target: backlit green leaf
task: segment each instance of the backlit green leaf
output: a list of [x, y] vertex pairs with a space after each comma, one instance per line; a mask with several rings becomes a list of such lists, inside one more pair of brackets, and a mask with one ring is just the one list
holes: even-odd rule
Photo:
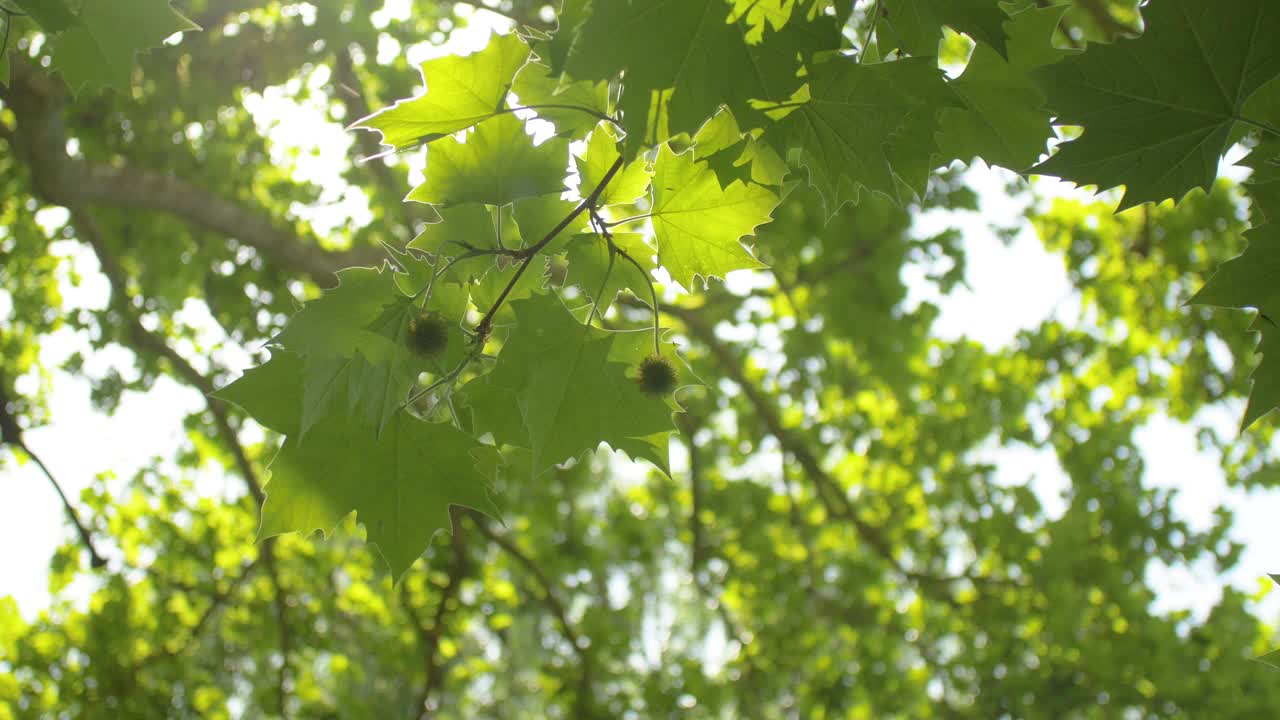
[[740, 239], [754, 233], [756, 227], [769, 221], [772, 210], [778, 203], [778, 196], [760, 185], [735, 182], [723, 190], [714, 172], [704, 163], [696, 161], [693, 151], [678, 155], [663, 145], [654, 166], [652, 219], [660, 262], [679, 283], [692, 290], [696, 278], [722, 277], [733, 270], [765, 267], [741, 244]]
[[381, 134], [383, 144], [402, 150], [433, 141], [477, 124], [494, 116], [503, 109], [504, 100], [516, 74], [529, 59], [531, 49], [515, 34], [493, 36], [484, 50], [465, 56], [447, 56], [426, 61], [420, 66], [425, 90], [422, 95], [404, 100], [357, 121], [352, 128], [376, 130]]
[[1056, 154], [1030, 171], [1105, 189], [1123, 185], [1127, 188], [1118, 209], [1180, 197], [1195, 187], [1209, 189], [1235, 123], [1242, 120], [1241, 108], [1255, 91], [1280, 74], [1280, 46], [1264, 28], [1280, 28], [1280, 5], [1270, 0], [1231, 0], [1209, 3], [1192, 0], [1161, 0], [1144, 7], [1145, 34], [1136, 39], [1089, 47], [1088, 51], [1036, 71], [1059, 124], [1085, 126], [1082, 137], [1063, 144]]
[[479, 124], [462, 141], [451, 137], [435, 143], [429, 148], [425, 181], [410, 193], [407, 200], [446, 205], [477, 203], [499, 206], [524, 197], [560, 193], [563, 189], [569, 153], [567, 140], [554, 138], [535, 146], [522, 120], [508, 114], [494, 117]]

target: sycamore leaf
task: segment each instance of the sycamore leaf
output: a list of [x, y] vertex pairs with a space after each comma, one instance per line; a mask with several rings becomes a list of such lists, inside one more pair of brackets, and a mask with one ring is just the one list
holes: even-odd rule
[[1002, 56], [1008, 54], [1003, 24], [1007, 17], [996, 0], [882, 0], [877, 39], [881, 55], [899, 47], [914, 56], [937, 56], [943, 25], [966, 34], [975, 40], [992, 48]]
[[[441, 220], [426, 225], [408, 247], [429, 253], [450, 256], [461, 255], [467, 246], [483, 249], [494, 249], [500, 247], [520, 247], [521, 237], [510, 207], [497, 208], [478, 203], [468, 203], [437, 209]], [[499, 228], [498, 216], [503, 219]]]
[[550, 38], [538, 44], [538, 55], [549, 64], [551, 72], [558, 75], [563, 72], [577, 34], [577, 30], [589, 15], [589, 6], [592, 0], [561, 0], [556, 13], [557, 28]]
[[552, 73], [547, 66], [537, 63], [529, 63], [517, 75], [512, 90], [516, 94], [520, 107], [531, 107], [540, 117], [553, 123], [560, 135], [578, 135], [592, 128], [602, 115], [608, 116], [611, 110], [608, 83], [587, 81], [562, 82], [560, 76]]
[[1280, 405], [1280, 274], [1280, 194], [1276, 194], [1280, 181], [1280, 168], [1275, 161], [1280, 155], [1280, 141], [1261, 143], [1243, 163], [1255, 169], [1246, 186], [1252, 203], [1253, 228], [1247, 232], [1248, 246], [1243, 254], [1223, 264], [1189, 303], [1235, 308], [1255, 308], [1259, 313], [1251, 328], [1260, 334], [1259, 351], [1263, 358], [1252, 375], [1253, 382], [1242, 426], [1246, 428]]
[[610, 80], [625, 71], [627, 76], [620, 103], [623, 119], [631, 131], [627, 146], [634, 148], [663, 139], [653, 116], [656, 94], [671, 102], [669, 124], [671, 133], [692, 132], [724, 102], [742, 102], [764, 94], [751, 85], [751, 74], [742, 72], [747, 46], [740, 28], [727, 24], [728, 9], [723, 0], [652, 0], [638, 4], [625, 0], [592, 0], [589, 16], [578, 29], [566, 67], [573, 77], [594, 80]]
[[732, 113], [723, 109], [698, 131], [694, 138], [698, 160], [706, 163], [716, 175], [722, 188], [726, 188], [736, 180], [770, 186], [781, 185], [788, 171], [786, 161], [767, 143], [742, 131]]
[[[67, 0], [12, 0], [12, 4], [39, 25], [43, 31], [52, 34], [61, 32], [79, 23], [77, 12]], [[75, 7], [79, 7], [79, 3], [75, 3]], [[2, 14], [8, 17], [8, 12]]]
[[579, 286], [587, 297], [594, 300], [598, 297], [598, 314], [602, 315], [607, 312], [619, 292], [625, 289], [646, 303], [652, 303], [648, 273], [654, 269], [653, 257], [654, 251], [645, 242], [641, 233], [613, 233], [613, 240], [616, 246], [642, 266], [643, 272], [620, 255], [614, 258], [611, 269], [609, 248], [602, 238], [596, 235], [579, 235], [568, 239], [564, 246], [568, 268], [565, 283]]
[[1264, 219], [1269, 222], [1280, 222], [1280, 136], [1273, 139], [1264, 139], [1255, 146], [1248, 156], [1241, 160], [1238, 164], [1251, 169], [1251, 173], [1247, 182], [1247, 193], [1252, 205], [1250, 213], [1252, 225], [1260, 225]]
[[[584, 153], [574, 157], [580, 179], [579, 194], [585, 197], [599, 185], [620, 155], [616, 139], [601, 124], [593, 131], [588, 139]], [[628, 164], [616, 174], [599, 198], [599, 205], [631, 204], [646, 194], [653, 173], [641, 159]]]
[[449, 425], [424, 423], [403, 412], [396, 415], [379, 438], [357, 418], [341, 414], [328, 415], [313, 428], [304, 444], [297, 439], [302, 421], [302, 360], [290, 352], [275, 352], [267, 363], [246, 372], [242, 377], [214, 394], [241, 407], [263, 425], [289, 437], [270, 466], [271, 478], [266, 487], [267, 500], [262, 510], [261, 538], [288, 532], [328, 531], [353, 510], [397, 578], [403, 574], [427, 545], [436, 530], [449, 528], [448, 505], [463, 505], [497, 516], [472, 453], [484, 447]]
[[739, 242], [740, 238], [753, 234], [756, 227], [768, 222], [780, 199], [766, 187], [736, 181], [723, 190], [714, 172], [704, 163], [696, 161], [693, 151], [677, 155], [665, 145], [660, 148], [653, 180], [653, 205], [651, 216], [661, 264], [670, 272], [673, 278], [687, 288], [693, 288], [696, 277], [721, 277], [733, 270], [765, 267]]
[[942, 158], [968, 161], [977, 156], [987, 163], [1018, 171], [1031, 167], [1044, 151], [1052, 132], [1049, 113], [1043, 108], [1045, 97], [1038, 85], [1027, 75], [1031, 70], [1057, 61], [1068, 52], [1054, 48], [1050, 41], [1067, 6], [1056, 6], [1043, 9], [1033, 8], [1017, 13], [1006, 24], [1009, 36], [1007, 60], [990, 47], [980, 44], [975, 48], [963, 74], [949, 85], [964, 102], [964, 108], [946, 108], [941, 112], [937, 138]]
[[742, 160], [746, 143], [745, 136], [732, 113], [728, 109], [723, 109], [699, 129], [693, 139], [698, 159], [707, 164], [715, 174], [722, 188], [726, 188], [736, 180], [746, 183], [752, 181], [752, 164]]
[[1258, 351], [1263, 357], [1251, 376], [1253, 381], [1242, 427], [1247, 428], [1272, 410], [1280, 407], [1280, 328], [1276, 325], [1280, 314], [1280, 230], [1275, 222], [1269, 222], [1261, 228], [1250, 233], [1250, 244], [1244, 254], [1224, 264], [1204, 288], [1191, 299], [1192, 303], [1236, 308], [1253, 307], [1260, 311], [1251, 329], [1260, 334]]
[[251, 368], [235, 381], [215, 391], [213, 396], [237, 405], [263, 426], [280, 434], [296, 434], [301, 426], [303, 359], [295, 353], [277, 350], [272, 352], [270, 359], [262, 365]]
[[1223, 264], [1200, 291], [1191, 299], [1191, 303], [1233, 308], [1256, 308], [1264, 316], [1275, 322], [1280, 322], [1280, 223], [1272, 220], [1252, 229], [1246, 233], [1249, 243], [1243, 254]]
[[1252, 382], [1248, 403], [1242, 422], [1242, 429], [1246, 429], [1254, 423], [1275, 409], [1280, 408], [1280, 329], [1273, 320], [1260, 315], [1254, 322], [1251, 329], [1259, 333], [1258, 353], [1263, 356], [1251, 376]]
[[[410, 323], [420, 311], [410, 298], [401, 297], [385, 306], [378, 318], [365, 328], [358, 347], [350, 355], [311, 355], [306, 360], [302, 423], [298, 436], [300, 440], [315, 424], [330, 414], [344, 414], [356, 418], [379, 434], [402, 407], [409, 392], [422, 372], [429, 371], [439, 378], [457, 365], [464, 357], [466, 341], [455, 316], [440, 313], [451, 321], [444, 351], [432, 356], [421, 356], [412, 352], [409, 336]], [[429, 309], [441, 312], [434, 301]], [[444, 287], [458, 287], [450, 283], [440, 283]], [[441, 298], [433, 294], [433, 301]]]
[[426, 91], [421, 95], [406, 99], [357, 121], [350, 127], [379, 131], [382, 143], [399, 151], [430, 142], [471, 127], [498, 114], [503, 108], [503, 102], [516, 74], [529, 59], [531, 49], [515, 34], [492, 36], [485, 49], [466, 56], [447, 56], [426, 61], [420, 67]]
[[450, 137], [433, 144], [428, 152], [425, 181], [410, 193], [406, 199], [427, 203], [450, 205], [473, 202], [501, 206], [523, 197], [558, 193], [563, 190], [569, 152], [567, 139], [552, 139], [535, 146], [526, 131], [524, 121], [509, 114], [494, 117], [477, 125], [463, 141]]
[[449, 505], [461, 505], [498, 517], [472, 453], [483, 447], [468, 435], [448, 424], [425, 423], [405, 413], [397, 414], [379, 438], [341, 415], [330, 416], [314, 427], [305, 445], [290, 436], [270, 466], [271, 475], [262, 511], [261, 538], [292, 532], [329, 532], [346, 516], [355, 510], [357, 520], [366, 527], [368, 541], [376, 545], [397, 581], [426, 548], [435, 532], [450, 528]]
[[[511, 301], [526, 298], [543, 290], [547, 283], [547, 266], [545, 258], [534, 259], [534, 264], [522, 275], [508, 294], [506, 300], [495, 317], [495, 325], [506, 325], [516, 321]], [[471, 298], [476, 307], [482, 312], [486, 311], [495, 304], [517, 270], [518, 264], [507, 264], [503, 266], [495, 266], [490, 262], [490, 266], [471, 289]]]
[[[558, 195], [546, 195], [518, 201], [514, 206], [513, 215], [521, 235], [528, 244], [538, 243], [548, 234], [562, 223], [578, 205], [576, 201], [561, 200]], [[584, 212], [579, 214], [560, 231], [560, 235], [569, 235], [586, 229], [590, 217]]]
[[[728, 24], [729, 9], [723, 0], [650, 0], [644, 3], [627, 0], [593, 0], [590, 16], [579, 26], [568, 61], [569, 73], [576, 78], [607, 81], [626, 71], [620, 107], [630, 133], [626, 140], [630, 152], [675, 134], [692, 133], [724, 103], [737, 112], [751, 113], [751, 99], [777, 100], [787, 97], [800, 85], [798, 49], [821, 37], [821, 46], [838, 46], [839, 34], [779, 34], [777, 41], [748, 46], [742, 24]], [[822, 25], [834, 28], [835, 23], [826, 18]]]
[[1280, 28], [1280, 4], [1270, 0], [1233, 0], [1211, 3], [1200, 0], [1162, 0], [1145, 6], [1145, 33], [1137, 39], [1090, 47], [1088, 51], [1035, 71], [1059, 124], [1085, 126], [1083, 136], [1063, 144], [1055, 155], [1029, 171], [1106, 189], [1124, 184], [1127, 189], [1118, 209], [1180, 197], [1197, 186], [1209, 190], [1235, 123], [1244, 119], [1240, 109], [1255, 91], [1280, 74], [1280, 46], [1264, 28]]
[[389, 303], [404, 297], [395, 284], [394, 274], [381, 268], [354, 267], [337, 272], [338, 285], [326, 291], [318, 298], [307, 302], [289, 321], [281, 332], [272, 340], [273, 344], [301, 355], [347, 355], [358, 348], [369, 332], [365, 329], [378, 318]]
[[809, 99], [787, 117], [794, 143], [800, 148], [800, 158], [809, 171], [811, 184], [821, 193], [830, 213], [845, 202], [856, 199], [859, 185], [902, 202], [899, 181], [921, 196], [929, 179], [927, 169], [921, 174], [918, 162], [909, 175], [895, 168], [890, 158], [907, 153], [936, 153], [937, 111], [958, 104], [932, 58], [909, 58], [893, 62], [864, 65], [849, 57], [840, 57], [814, 67], [810, 74]]
[[[125, 2], [106, 0], [85, 0], [73, 22], [65, 26], [60, 13], [58, 26], [63, 27], [52, 39], [53, 68], [61, 73], [73, 94], [88, 89], [112, 87], [124, 91], [128, 89], [136, 54], [161, 45], [166, 38], [175, 33], [201, 29], [170, 6], [169, 0], [132, 0]], [[25, 0], [23, 7], [29, 10], [31, 6], [46, 5], [46, 0]], [[50, 7], [40, 9], [37, 19], [42, 18]]]
[[[608, 443], [614, 447], [639, 439], [675, 430], [672, 405], [665, 399], [644, 394], [629, 375], [630, 368], [613, 355], [616, 334], [585, 326], [574, 318], [555, 295], [543, 293], [513, 303], [517, 323], [503, 347], [494, 371], [467, 384], [461, 391], [473, 413], [478, 431], [491, 432], [498, 443], [530, 448], [533, 475]], [[513, 416], [522, 419], [519, 425], [513, 422]]]
[[797, 0], [731, 0], [732, 7], [731, 21], [743, 20], [748, 28], [746, 35], [748, 42], [755, 43], [761, 39], [766, 29], [780, 30], [787, 24], [797, 4]]
[[464, 340], [459, 329], [450, 337], [446, 354], [424, 359], [413, 352], [408, 341], [408, 324], [417, 311], [409, 298], [399, 291], [394, 273], [380, 269], [354, 268], [339, 272], [339, 285], [318, 299], [307, 303], [290, 321], [274, 341], [278, 346], [305, 358], [303, 410], [298, 431], [299, 439], [326, 416], [340, 414], [358, 417], [379, 434], [397, 412], [421, 372], [443, 373], [459, 359]]

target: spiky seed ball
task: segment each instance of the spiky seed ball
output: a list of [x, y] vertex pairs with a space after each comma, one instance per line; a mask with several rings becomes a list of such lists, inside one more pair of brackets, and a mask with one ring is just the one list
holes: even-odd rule
[[449, 336], [449, 323], [447, 319], [435, 312], [426, 312], [412, 319], [409, 324], [408, 331], [408, 341], [412, 350], [420, 355], [430, 357], [442, 353], [447, 347]]
[[638, 369], [638, 383], [642, 392], [650, 395], [659, 396], [668, 395], [676, 389], [679, 379], [679, 373], [674, 363], [663, 355], [651, 355], [640, 362]]

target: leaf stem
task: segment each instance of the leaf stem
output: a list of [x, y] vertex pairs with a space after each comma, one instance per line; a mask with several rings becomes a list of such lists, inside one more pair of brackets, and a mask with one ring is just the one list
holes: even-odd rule
[[872, 18], [864, 44], [862, 51], [858, 55], [857, 60], [857, 64], [862, 64], [863, 60], [867, 53], [867, 50], [870, 46], [874, 36], [878, 42], [878, 37], [876, 37], [878, 22], [881, 12], [881, 0], [876, 0], [872, 9]]
[[563, 110], [569, 110], [582, 112], [604, 121], [608, 122], [621, 129], [622, 125], [617, 119], [605, 113], [583, 106], [568, 104], [543, 103], [538, 104], [508, 108], [497, 111], [500, 113], [511, 113], [522, 110], [558, 109]]
[[514, 257], [523, 257], [522, 262], [493, 305], [474, 329], [480, 346], [491, 330], [494, 317], [514, 287], [537, 255], [581, 214], [589, 209], [594, 207], [603, 191], [621, 169], [624, 162], [621, 154], [606, 173], [594, 190], [585, 198], [559, 223], [535, 244], [523, 250], [510, 253]]
[[[652, 302], [651, 309], [653, 321], [654, 349], [654, 355], [661, 355], [660, 331], [660, 311], [656, 289], [649, 274], [638, 261], [614, 242], [609, 226], [596, 211], [592, 210], [592, 219], [599, 227], [600, 232], [608, 244], [611, 252], [610, 265], [610, 271], [613, 266], [613, 254], [616, 253], [632, 264], [646, 281], [650, 290]], [[593, 304], [593, 316], [596, 309]], [[600, 297], [598, 293], [596, 303]]]
[[437, 272], [433, 273], [431, 280], [413, 297], [416, 298], [422, 295], [422, 299], [420, 307], [424, 308], [430, 300], [433, 291], [438, 278], [442, 276], [455, 265], [461, 261], [487, 254], [486, 252], [472, 247], [468, 252], [448, 260]]
[[600, 227], [611, 228], [646, 219], [653, 217], [653, 213], [647, 213], [626, 218], [616, 221], [604, 221], [601, 217], [599, 220]]
[[605, 239], [608, 244], [609, 254], [609, 260], [607, 268], [599, 289], [595, 296], [591, 311], [586, 324], [590, 326], [595, 319], [601, 299], [606, 291], [607, 286], [613, 270], [618, 253], [618, 250], [611, 240]]
[[1270, 134], [1280, 139], [1280, 128], [1275, 127], [1263, 122], [1239, 116], [1238, 115], [1235, 119], [1239, 122], [1259, 130]]

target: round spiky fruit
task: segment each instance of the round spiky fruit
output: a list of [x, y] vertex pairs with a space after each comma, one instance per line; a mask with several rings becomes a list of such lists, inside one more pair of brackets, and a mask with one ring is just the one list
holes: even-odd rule
[[650, 395], [659, 396], [668, 395], [676, 389], [679, 381], [679, 373], [673, 361], [661, 355], [651, 355], [642, 360], [638, 367], [638, 383], [642, 392]]
[[443, 352], [448, 344], [450, 325], [448, 320], [438, 313], [432, 312], [426, 312], [412, 319], [409, 324], [408, 331], [408, 342], [413, 351], [420, 355], [429, 357], [437, 355]]

